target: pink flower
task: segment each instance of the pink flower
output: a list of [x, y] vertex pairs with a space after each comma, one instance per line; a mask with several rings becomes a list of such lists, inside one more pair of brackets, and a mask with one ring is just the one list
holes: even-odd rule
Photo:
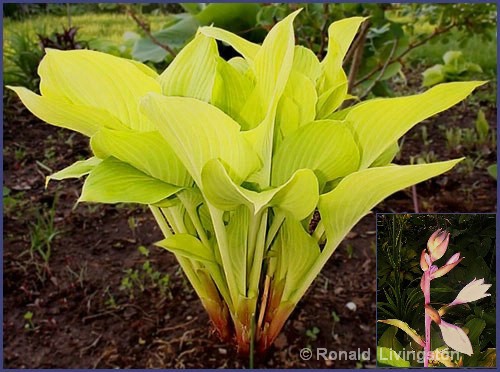
[[446, 263], [445, 265], [438, 269], [433, 273], [432, 272], [431, 279], [433, 279], [438, 278], [446, 274], [450, 271], [463, 260], [464, 257], [460, 258], [460, 253], [455, 253]]
[[459, 305], [465, 303], [476, 301], [485, 297], [490, 296], [490, 294], [485, 292], [491, 287], [491, 284], [485, 284], [483, 279], [476, 280], [475, 278], [461, 290], [454, 301], [447, 306], [452, 306]]
[[468, 355], [472, 355], [473, 351], [471, 343], [468, 337], [463, 330], [459, 327], [455, 325], [448, 323], [441, 319], [440, 323], [438, 324], [441, 330], [443, 339], [446, 344], [451, 348], [457, 351]]
[[436, 261], [444, 255], [447, 249], [449, 241], [450, 234], [442, 229], [439, 229], [433, 233], [429, 239], [427, 245], [428, 250], [431, 257], [432, 261]]

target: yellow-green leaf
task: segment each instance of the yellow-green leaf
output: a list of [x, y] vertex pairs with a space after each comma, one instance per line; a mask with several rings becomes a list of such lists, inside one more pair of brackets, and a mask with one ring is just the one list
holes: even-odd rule
[[483, 84], [483, 82], [457, 82], [441, 84], [430, 89], [424, 93], [411, 96], [372, 100], [361, 103], [353, 107], [347, 114], [345, 120], [353, 132], [361, 151], [361, 160], [360, 169], [367, 168], [389, 147], [417, 123], [448, 108], [467, 97], [475, 88]]
[[272, 179], [272, 186], [282, 185], [297, 169], [305, 168], [313, 170], [316, 174], [321, 184], [339, 177], [342, 177], [357, 170], [359, 165], [359, 151], [350, 131], [343, 123], [331, 120], [313, 121], [303, 126], [289, 136], [285, 138], [273, 158]]
[[181, 186], [191, 186], [193, 181], [186, 169], [169, 145], [158, 131], [150, 132], [118, 131], [103, 128], [91, 138], [91, 146], [95, 154], [101, 158], [106, 158], [112, 156], [120, 160], [153, 177], [170, 184]]
[[41, 78], [40, 89], [43, 97], [53, 99], [106, 111], [130, 128], [142, 131], [153, 130], [153, 126], [139, 111], [139, 99], [148, 92], [160, 92], [160, 85], [156, 80], [128, 60], [103, 53], [89, 50], [79, 50], [63, 51], [52, 49], [46, 49], [46, 54], [39, 66], [38, 70]]
[[396, 319], [386, 319], [384, 320], [378, 320], [379, 322], [391, 325], [396, 327], [400, 329], [406, 333], [409, 336], [418, 344], [423, 347], [424, 347], [425, 344], [421, 337], [417, 334], [417, 332], [413, 329], [406, 323], [400, 320]]
[[213, 253], [209, 248], [202, 244], [200, 240], [189, 234], [182, 233], [180, 234], [176, 234], [172, 236], [155, 243], [155, 245], [166, 249], [177, 255], [178, 255], [202, 262], [214, 263]]
[[212, 91], [216, 74], [218, 54], [217, 45], [214, 39], [208, 37], [202, 34], [198, 34], [191, 42], [186, 45], [164, 72], [160, 75], [159, 79], [162, 89], [163, 94], [170, 96], [179, 96], [196, 98], [208, 102], [212, 96]]
[[200, 28], [199, 31], [202, 34], [207, 36], [221, 41], [230, 45], [246, 59], [247, 61], [252, 62], [261, 47], [257, 44], [253, 43], [235, 34], [220, 28], [214, 27], [205, 26]]
[[46, 177], [46, 187], [50, 180], [61, 180], [71, 178], [79, 178], [90, 173], [102, 160], [96, 157], [92, 157], [85, 160], [78, 161], [67, 167]]
[[23, 103], [35, 116], [48, 123], [56, 126], [73, 130], [88, 136], [95, 134], [101, 127], [105, 126], [110, 128], [123, 129], [127, 129], [118, 119], [105, 110], [79, 104], [74, 104], [64, 99], [46, 97], [38, 95], [23, 87], [15, 87], [7, 86], [17, 94]]
[[288, 181], [279, 187], [269, 189], [261, 192], [251, 191], [235, 184], [229, 176], [220, 161], [214, 159], [206, 164], [202, 173], [202, 182], [205, 187], [204, 192], [206, 197], [213, 205], [222, 210], [233, 210], [242, 205], [246, 205], [255, 215], [266, 207], [273, 206], [281, 209], [293, 215], [297, 219], [301, 220], [308, 216], [314, 209], [318, 201], [319, 196], [318, 189], [318, 183], [316, 177], [312, 171], [308, 169], [302, 169], [295, 172]]
[[85, 181], [79, 201], [106, 203], [117, 203], [121, 202], [128, 203], [153, 204], [157, 203], [181, 190], [183, 188], [166, 183], [147, 175], [128, 164], [111, 157], [103, 161], [93, 169]]
[[150, 94], [143, 99], [142, 106], [145, 113], [157, 127], [159, 131], [191, 175], [201, 189], [201, 171], [207, 162], [212, 159], [219, 159], [227, 165], [230, 176], [239, 184], [260, 167], [260, 160], [258, 156], [241, 134], [239, 125], [232, 119], [218, 108], [202, 101], [185, 97], [167, 97], [156, 94]]

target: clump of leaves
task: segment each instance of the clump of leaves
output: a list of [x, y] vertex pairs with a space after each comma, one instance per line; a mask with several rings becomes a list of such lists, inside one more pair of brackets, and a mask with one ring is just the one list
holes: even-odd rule
[[[461, 101], [482, 82], [462, 82], [439, 85], [420, 95], [363, 102], [344, 110], [339, 110], [343, 102], [351, 97], [347, 93], [347, 78], [342, 66], [342, 61], [364, 18], [356, 17], [335, 22], [329, 27], [328, 53], [321, 62], [311, 50], [295, 44], [293, 23], [298, 11], [291, 14], [273, 27], [261, 46], [215, 26], [202, 28], [160, 76], [145, 65], [92, 51], [60, 51], [48, 49], [39, 69], [41, 76], [41, 97], [22, 87], [12, 87], [31, 111], [49, 123], [89, 135], [94, 157], [74, 164], [50, 176], [56, 180], [87, 175], [79, 201], [108, 203], [131, 202], [148, 204], [166, 238], [156, 244], [174, 253], [222, 338], [236, 340], [240, 352], [248, 354], [253, 344], [262, 352], [271, 345], [294, 308], [350, 229], [379, 202], [392, 193], [447, 171], [461, 159], [430, 164], [403, 166], [391, 164], [399, 138], [417, 123]], [[229, 44], [241, 55], [227, 61], [219, 56], [216, 39]], [[313, 231], [308, 230], [316, 209], [322, 218]]]
[[479, 65], [465, 60], [461, 51], [448, 51], [443, 56], [444, 64], [437, 64], [427, 69], [422, 73], [423, 79], [422, 85], [425, 87], [433, 86], [439, 83], [450, 81], [458, 81], [466, 79], [473, 73], [481, 73], [482, 69]]
[[62, 50], [68, 50], [81, 49], [88, 48], [87, 42], [77, 40], [77, 32], [78, 28], [72, 27], [67, 28], [63, 27], [63, 32], [55, 32], [49, 36], [38, 34], [38, 37], [43, 50], [47, 48], [57, 49]]

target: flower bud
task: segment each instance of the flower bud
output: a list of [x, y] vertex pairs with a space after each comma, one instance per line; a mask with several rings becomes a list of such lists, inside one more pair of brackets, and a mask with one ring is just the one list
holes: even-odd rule
[[442, 229], [439, 229], [433, 233], [429, 239], [427, 245], [428, 250], [432, 261], [436, 261], [444, 255], [448, 246], [450, 234]]

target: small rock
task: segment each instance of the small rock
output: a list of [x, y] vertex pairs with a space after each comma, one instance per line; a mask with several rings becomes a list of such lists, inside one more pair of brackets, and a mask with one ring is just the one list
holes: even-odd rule
[[354, 312], [357, 310], [357, 305], [353, 302], [348, 302], [345, 306], [350, 310]]
[[288, 347], [288, 341], [286, 336], [284, 333], [280, 333], [280, 334], [276, 339], [274, 342], [274, 346], [279, 349], [284, 349], [287, 345]]

